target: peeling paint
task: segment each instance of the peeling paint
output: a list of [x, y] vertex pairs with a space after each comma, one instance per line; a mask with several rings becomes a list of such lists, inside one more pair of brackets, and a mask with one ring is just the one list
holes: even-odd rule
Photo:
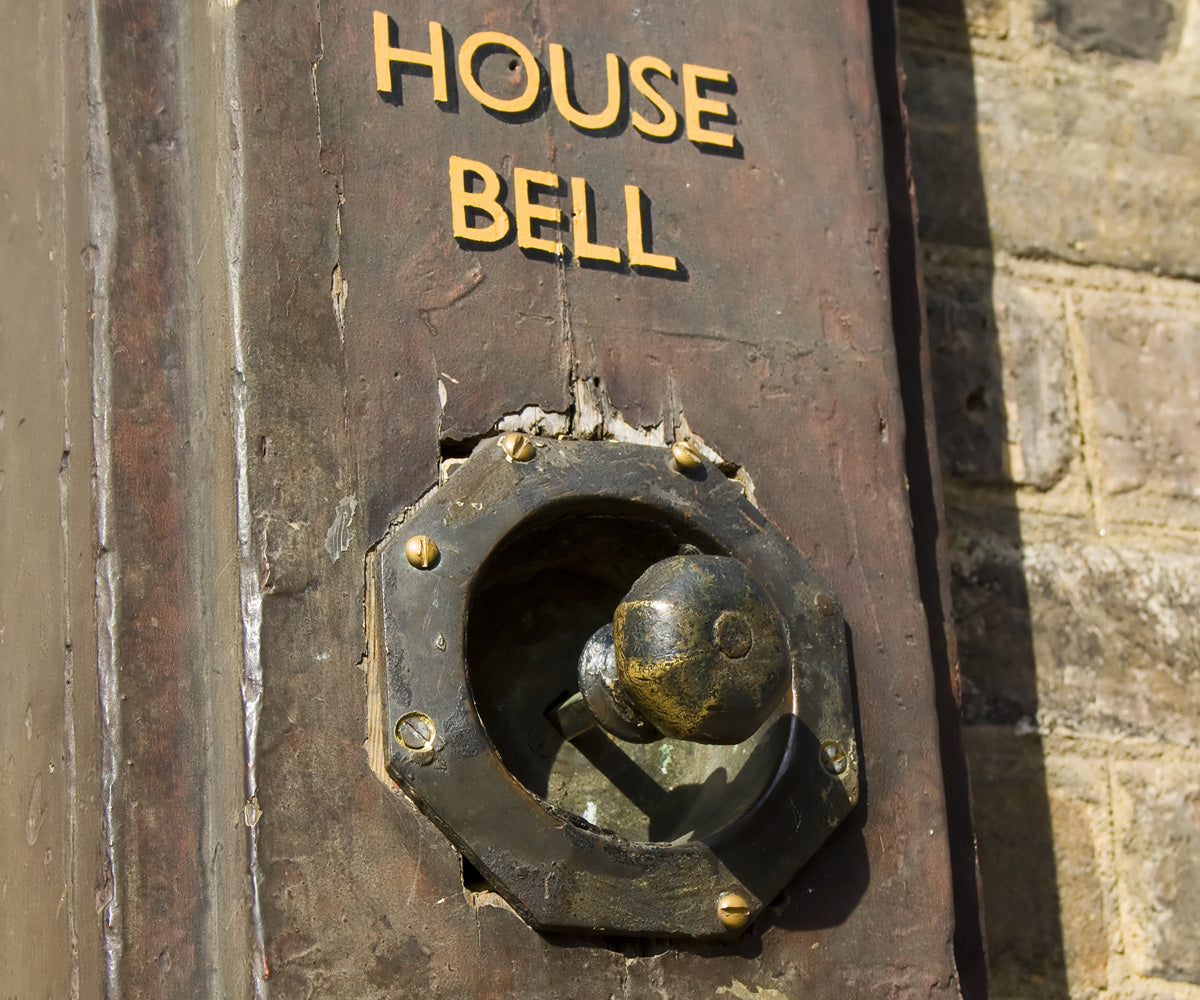
[[[226, 96], [233, 142], [222, 149], [225, 241], [229, 284], [235, 369], [231, 387], [234, 404], [237, 533], [239, 553], [239, 579], [242, 629], [242, 673], [241, 686], [245, 764], [245, 794], [247, 803], [257, 803], [257, 740], [262, 708], [263, 680], [261, 656], [262, 605], [262, 581], [260, 568], [269, 566], [263, 537], [260, 549], [255, 546], [249, 494], [249, 452], [247, 442], [247, 412], [249, 405], [244, 346], [240, 275], [245, 236], [243, 219], [244, 205], [244, 165], [240, 150], [245, 148], [242, 105], [234, 83], [239, 76], [239, 38], [235, 18], [227, 18], [223, 37], [226, 78], [230, 83]], [[248, 870], [251, 891], [249, 904], [253, 947], [253, 990], [256, 1000], [265, 1000], [268, 994], [261, 894], [264, 876], [259, 863], [259, 828], [256, 822], [247, 828]]]
[[[575, 376], [571, 378], [572, 406], [566, 411], [548, 411], [534, 403], [499, 418], [492, 428], [497, 434], [518, 431], [537, 436], [593, 440], [609, 440], [655, 447], [666, 447], [675, 440], [686, 439], [694, 443], [704, 456], [727, 476], [740, 484], [748, 500], [757, 507], [754, 482], [743, 466], [724, 457], [691, 429], [682, 410], [678, 410], [670, 430], [662, 421], [648, 425], [636, 425], [629, 423], [607, 393], [603, 381], [597, 376]], [[443, 464], [459, 460], [446, 458]], [[439, 381], [439, 397], [444, 388]]]
[[331, 296], [335, 319], [340, 341], [344, 346], [345, 340], [345, 310], [349, 293], [349, 284], [343, 276], [340, 262], [333, 269], [331, 281]]
[[342, 553], [348, 549], [353, 539], [351, 524], [357, 508], [357, 499], [351, 495], [341, 498], [336, 508], [334, 518], [326, 534], [324, 546], [332, 561], [336, 563]]
[[547, 411], [536, 405], [528, 405], [516, 413], [506, 414], [497, 421], [494, 428], [497, 432], [504, 433], [512, 431], [520, 431], [533, 435], [551, 437], [570, 436], [572, 431], [572, 414]]
[[776, 989], [764, 987], [751, 987], [735, 979], [729, 987], [717, 987], [717, 995], [729, 995], [741, 1000], [789, 1000], [786, 994]]
[[[235, 321], [235, 352], [238, 367], [234, 386], [237, 481], [237, 524], [240, 558], [240, 582], [243, 673], [241, 687], [243, 705], [246, 797], [248, 802], [257, 802], [257, 739], [262, 707], [263, 678], [261, 658], [262, 592], [258, 572], [259, 563], [266, 564], [265, 541], [263, 551], [255, 552], [250, 511], [246, 438], [246, 416], [248, 392], [245, 384], [240, 330]], [[248, 827], [249, 862], [252, 896], [251, 905], [255, 952], [255, 996], [260, 1000], [266, 997], [266, 958], [261, 913], [261, 891], [263, 875], [258, 862], [258, 827], [254, 824]]]
[[116, 227], [112, 166], [107, 109], [101, 79], [100, 33], [98, 4], [93, 0], [88, 11], [88, 98], [91, 109], [88, 143], [88, 201], [93, 269], [91, 296], [93, 352], [93, 441], [95, 468], [95, 508], [98, 554], [95, 573], [97, 662], [101, 752], [101, 804], [104, 834], [104, 856], [101, 867], [104, 884], [96, 899], [101, 912], [107, 996], [122, 996], [120, 966], [123, 947], [121, 898], [117, 882], [120, 832], [118, 828], [119, 762], [121, 755], [121, 711], [117, 685], [116, 612], [118, 574], [115, 554], [110, 551], [109, 504], [113, 489], [111, 431], [112, 414], [109, 300], [114, 264], [110, 251]]

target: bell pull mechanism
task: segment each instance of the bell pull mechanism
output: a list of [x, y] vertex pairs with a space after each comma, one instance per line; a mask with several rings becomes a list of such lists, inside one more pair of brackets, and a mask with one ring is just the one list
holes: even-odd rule
[[684, 442], [667, 451], [639, 445], [508, 436], [483, 442], [404, 526], [380, 543], [376, 562], [391, 745], [388, 771], [488, 883], [538, 931], [687, 938], [730, 938], [742, 932], [802, 867], [856, 804], [858, 769], [845, 624], [837, 600], [804, 560], [732, 482]]
[[617, 738], [643, 744], [667, 736], [709, 744], [737, 744], [749, 738], [767, 720], [788, 683], [787, 641], [781, 620], [762, 591], [734, 558], [689, 553], [655, 563], [640, 577], [615, 611], [613, 623], [604, 625], [587, 641], [579, 661], [580, 690], [548, 714], [565, 739], [574, 739], [597, 723]]

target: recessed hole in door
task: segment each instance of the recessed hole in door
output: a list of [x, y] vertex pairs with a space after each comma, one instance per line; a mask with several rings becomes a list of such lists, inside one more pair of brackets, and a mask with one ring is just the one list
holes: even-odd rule
[[494, 892], [492, 885], [482, 873], [464, 855], [461, 859], [462, 865], [462, 878], [464, 889], [471, 893]]
[[559, 511], [519, 527], [490, 556], [480, 571], [469, 604], [466, 641], [468, 679], [484, 728], [507, 768], [531, 793], [597, 827], [637, 841], [669, 842], [704, 838], [730, 823], [757, 801], [779, 764], [790, 720], [785, 705], [750, 740], [736, 746], [708, 746], [668, 738], [644, 745], [617, 740], [598, 727], [566, 743], [545, 716], [546, 709], [577, 687], [577, 661], [585, 641], [602, 625], [611, 621], [616, 606], [645, 569], [690, 544], [703, 552], [724, 554], [712, 541], [637, 504], [599, 509], [594, 506]]

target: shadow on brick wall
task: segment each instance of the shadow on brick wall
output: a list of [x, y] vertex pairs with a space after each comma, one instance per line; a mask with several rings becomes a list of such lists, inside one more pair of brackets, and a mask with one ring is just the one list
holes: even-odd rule
[[[1015, 491], [1008, 474], [1002, 370], [995, 313], [990, 229], [977, 140], [978, 119], [967, 20], [962, 0], [902, 0], [900, 43], [903, 74], [890, 64], [896, 50], [897, 20], [892, 0], [871, 0], [891, 214], [890, 257], [897, 350], [905, 398], [909, 478], [922, 588], [938, 677], [942, 751], [955, 886], [956, 955], [963, 997], [975, 1000], [992, 992], [998, 997], [1059, 998], [1068, 994], [1043, 746], [1032, 724], [1037, 710], [1036, 668]], [[939, 467], [945, 480], [982, 488], [982, 508], [951, 509], [939, 519]], [[920, 296], [918, 238], [924, 248], [938, 250], [939, 265], [925, 269], [925, 301]], [[913, 232], [905, 138], [910, 139], [920, 232]], [[950, 567], [938, 565], [936, 553], [943, 524], [950, 529]], [[929, 356], [923, 356], [920, 330], [928, 322]], [[930, 408], [936, 409], [937, 441], [931, 440]], [[920, 26], [915, 40], [909, 39], [909, 20]], [[967, 771], [969, 759], [973, 777], [974, 803]]]

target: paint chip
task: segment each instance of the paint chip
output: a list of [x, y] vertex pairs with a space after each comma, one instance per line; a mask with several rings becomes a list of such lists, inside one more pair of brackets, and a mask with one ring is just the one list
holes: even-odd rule
[[325, 542], [325, 549], [335, 563], [344, 551], [351, 545], [352, 535], [350, 528], [352, 520], [357, 508], [357, 500], [352, 496], [347, 496], [340, 500], [335, 511], [334, 519], [327, 532]]

